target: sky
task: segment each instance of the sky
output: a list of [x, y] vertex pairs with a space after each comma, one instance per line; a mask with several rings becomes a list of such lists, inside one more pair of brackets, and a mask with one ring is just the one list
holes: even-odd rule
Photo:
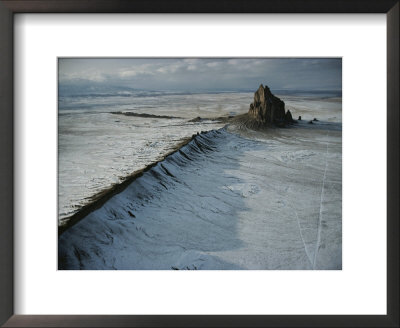
[[227, 91], [244, 90], [255, 91], [261, 83], [268, 86], [273, 90], [342, 90], [342, 63], [341, 58], [145, 58], [105, 58], [101, 59], [79, 58], [59, 58], [59, 80], [60, 86], [88, 87], [92, 86], [111, 87], [122, 87], [145, 90], [173, 90], [190, 91], [213, 90]]

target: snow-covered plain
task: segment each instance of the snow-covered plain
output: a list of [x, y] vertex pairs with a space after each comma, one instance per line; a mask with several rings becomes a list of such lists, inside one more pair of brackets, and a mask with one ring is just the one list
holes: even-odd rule
[[[169, 156], [108, 201], [59, 237], [59, 269], [337, 269], [342, 269], [342, 165], [341, 102], [339, 98], [317, 99], [294, 96], [286, 101], [295, 118], [301, 114], [304, 120], [292, 128], [274, 128], [263, 132], [240, 129], [232, 125], [226, 127], [210, 122], [188, 123], [186, 118], [198, 116], [213, 116], [245, 112], [253, 96], [243, 94], [231, 95], [221, 94], [208, 103], [207, 95], [197, 95], [197, 103], [174, 95], [175, 99], [161, 111], [148, 109], [146, 113], [186, 117], [183, 119], [153, 119], [115, 115], [102, 111], [67, 111], [59, 116], [60, 133], [66, 131], [64, 136], [60, 135], [59, 165], [60, 169], [59, 188], [64, 191], [65, 208], [74, 206], [73, 194], [79, 204], [79, 192], [90, 196], [91, 188], [81, 191], [82, 183], [89, 176], [106, 179], [98, 182], [97, 189], [105, 187], [115, 171], [115, 180], [138, 167], [147, 165], [183, 138], [201, 130], [213, 130], [201, 134], [177, 152]], [[97, 167], [89, 174], [81, 169], [85, 165]], [[306, 122], [314, 117], [321, 120], [311, 125]], [[173, 102], [181, 104], [187, 102], [186, 107], [172, 106]], [[146, 143], [158, 143], [159, 147], [149, 147]], [[82, 161], [74, 166], [71, 162], [78, 159]], [[93, 126], [95, 121], [106, 129]], [[144, 144], [140, 154], [139, 140]], [[62, 183], [71, 182], [63, 189]], [[90, 152], [98, 150], [97, 157]], [[99, 137], [110, 141], [100, 142]], [[72, 167], [80, 170], [72, 173]]]
[[[214, 117], [244, 112], [252, 95], [245, 93], [225, 94], [159, 94], [147, 93], [136, 97], [118, 96], [114, 97], [104, 96], [61, 97], [59, 102], [58, 131], [58, 200], [59, 224], [63, 224], [69, 217], [91, 201], [91, 197], [114, 184], [119, 183], [124, 177], [153, 163], [184, 139], [200, 131], [220, 128], [224, 125], [211, 121], [193, 123], [188, 121], [197, 116]], [[117, 111], [173, 116], [179, 119], [161, 119], [116, 115], [111, 113]]]

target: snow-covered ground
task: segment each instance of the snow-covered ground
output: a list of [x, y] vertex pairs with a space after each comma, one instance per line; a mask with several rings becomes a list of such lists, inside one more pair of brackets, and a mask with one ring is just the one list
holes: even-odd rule
[[[342, 165], [341, 100], [308, 99], [309, 105], [304, 105], [306, 100], [300, 99], [287, 106], [295, 117], [302, 115], [304, 120], [292, 128], [272, 129], [262, 132], [239, 130], [233, 125], [223, 129], [213, 124], [192, 123], [186, 133], [191, 134], [197, 130], [214, 130], [200, 135], [179, 151], [168, 157], [107, 202], [59, 237], [59, 269], [302, 269], [341, 269], [342, 257]], [[126, 130], [137, 121], [146, 122], [144, 118], [111, 115], [117, 128], [105, 123], [111, 129], [102, 137], [111, 139], [110, 143], [95, 141], [86, 148], [82, 140], [91, 140], [94, 136], [80, 137], [81, 131], [65, 135], [64, 146], [78, 143], [82, 146], [66, 156], [61, 149], [59, 166], [63, 167], [63, 161], [76, 159], [91, 147], [99, 152], [97, 157], [87, 156], [86, 160], [93, 166], [106, 165], [91, 173], [98, 176], [109, 175], [109, 164], [118, 170], [122, 162], [120, 153], [124, 148], [113, 140], [120, 134], [125, 143], [136, 142], [145, 129], [134, 128], [129, 134], [118, 128], [122, 125]], [[170, 124], [175, 121], [150, 120], [148, 134], [143, 137], [143, 142], [154, 142], [154, 130], [162, 131], [158, 124]], [[66, 200], [69, 191], [82, 189], [80, 178], [88, 173], [80, 171], [70, 186], [64, 190]], [[156, 150], [143, 153], [141, 165], [157, 157], [167, 144]], [[233, 106], [246, 108], [251, 99], [239, 95]], [[132, 145], [126, 162], [136, 166], [136, 145]], [[71, 165], [65, 165], [64, 177], [59, 180], [60, 186], [68, 177]], [[82, 121], [81, 130], [86, 131], [93, 120]], [[170, 146], [183, 136], [172, 133]], [[165, 133], [173, 128], [160, 132], [159, 142], [166, 142]], [[314, 117], [325, 120], [309, 124], [305, 121]], [[197, 113], [196, 109], [189, 111], [190, 117], [206, 115]], [[232, 107], [221, 105], [221, 109], [228, 108], [225, 112], [232, 113]], [[181, 121], [177, 130], [181, 131], [187, 121]], [[102, 135], [94, 128], [93, 134]], [[167, 115], [176, 115], [173, 109]], [[68, 124], [61, 130], [67, 130]], [[69, 124], [76, 127], [76, 122]]]
[[[91, 197], [121, 180], [133, 172], [141, 169], [154, 162], [167, 153], [185, 138], [202, 131], [220, 128], [224, 125], [209, 121], [193, 123], [188, 121], [196, 117], [213, 117], [234, 115], [245, 111], [252, 96], [248, 93], [185, 94], [147, 93], [131, 96], [90, 96], [60, 97], [58, 123], [58, 198], [59, 224], [63, 224], [69, 217], [91, 201]], [[178, 117], [178, 119], [150, 118], [116, 115], [111, 113], [119, 111]]]
[[[220, 93], [194, 94], [159, 92], [138, 92], [138, 94], [109, 95], [65, 96], [59, 98], [58, 141], [58, 199], [59, 225], [63, 223], [83, 206], [91, 202], [93, 196], [114, 184], [121, 182], [123, 178], [157, 160], [172, 149], [182, 140], [200, 131], [222, 128], [223, 124], [207, 121], [193, 123], [187, 121], [195, 117], [215, 117], [240, 114], [246, 112], [253, 97], [253, 93]], [[341, 98], [325, 98], [286, 94], [280, 97], [286, 102], [286, 107], [292, 111], [294, 119], [301, 115], [304, 120], [316, 117], [327, 121], [341, 122]], [[171, 116], [180, 118], [174, 119], [145, 118], [110, 114], [117, 111]]]
[[309, 119], [316, 117], [320, 120], [328, 122], [342, 122], [342, 115], [341, 98], [337, 97], [325, 98], [318, 98], [295, 96], [281, 96], [281, 99], [284, 99], [285, 103], [285, 108], [289, 110], [294, 113], [293, 118], [296, 119], [300, 116], [302, 116], [302, 119]]
[[208, 121], [197, 123], [190, 122], [186, 119], [169, 119], [147, 118], [118, 115], [105, 112], [95, 113], [77, 113], [59, 114], [59, 169], [58, 173], [59, 181], [58, 189], [59, 201], [59, 220], [60, 224], [84, 205], [90, 202], [92, 196], [112, 185], [120, 182], [123, 178], [157, 160], [172, 149], [183, 139], [203, 130], [219, 128], [224, 125]]

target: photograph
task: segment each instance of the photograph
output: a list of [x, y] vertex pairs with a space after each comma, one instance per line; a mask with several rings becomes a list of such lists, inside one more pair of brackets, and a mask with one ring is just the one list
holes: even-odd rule
[[231, 57], [192, 57], [182, 58], [162, 57], [106, 58], [58, 57], [57, 171], [58, 213], [55, 233], [58, 239], [58, 270], [342, 270], [342, 57]]

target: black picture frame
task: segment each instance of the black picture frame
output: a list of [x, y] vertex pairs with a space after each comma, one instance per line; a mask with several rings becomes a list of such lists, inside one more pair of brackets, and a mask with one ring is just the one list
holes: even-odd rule
[[[399, 144], [399, 0], [394, 0], [244, 0], [206, 0], [200, 1], [168, 0], [85, 0], [40, 0], [36, 1], [0, 0], [0, 201], [0, 323], [6, 327], [111, 327], [167, 326], [186, 327], [208, 326], [287, 327], [399, 327]], [[14, 315], [13, 244], [13, 183], [14, 179], [13, 110], [13, 17], [15, 13], [385, 13], [387, 17], [387, 315], [326, 315], [302, 315], [284, 316], [280, 315], [254, 316], [218, 316], [198, 315], [194, 316], [164, 315], [159, 316], [121, 315], [116, 316], [106, 315]]]

